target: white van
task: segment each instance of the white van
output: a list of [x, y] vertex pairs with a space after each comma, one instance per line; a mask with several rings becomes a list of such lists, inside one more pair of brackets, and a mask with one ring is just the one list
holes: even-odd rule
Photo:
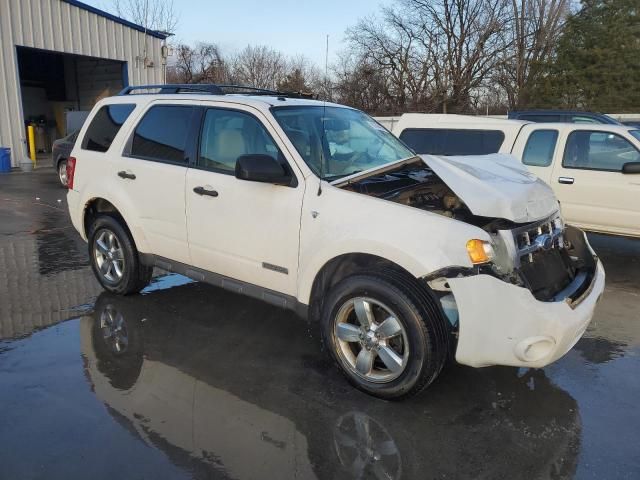
[[419, 154], [452, 155], [485, 155], [495, 153], [512, 154], [522, 161], [529, 169], [552, 187], [561, 204], [566, 221], [587, 230], [612, 234], [640, 237], [640, 202], [633, 201], [640, 198], [640, 130], [634, 127], [598, 124], [544, 123], [528, 123], [523, 121], [456, 115], [404, 114], [393, 125], [393, 133]]

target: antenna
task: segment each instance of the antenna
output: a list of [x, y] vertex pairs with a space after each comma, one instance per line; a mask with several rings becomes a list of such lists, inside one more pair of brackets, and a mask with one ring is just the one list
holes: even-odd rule
[[317, 195], [320, 196], [322, 193], [322, 183], [324, 175], [324, 165], [325, 161], [324, 154], [325, 126], [326, 112], [326, 100], [328, 89], [327, 90], [328, 68], [328, 60], [329, 40], [329, 36], [327, 33], [326, 38], [325, 63], [325, 89], [323, 103], [322, 124], [321, 141], [320, 150], [321, 154], [320, 159], [320, 179], [318, 191]]

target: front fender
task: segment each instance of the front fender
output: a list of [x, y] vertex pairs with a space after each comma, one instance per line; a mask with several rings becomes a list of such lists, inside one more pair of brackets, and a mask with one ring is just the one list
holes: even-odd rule
[[315, 192], [307, 193], [302, 214], [301, 229], [300, 263], [298, 281], [298, 301], [308, 305], [315, 277], [326, 263], [341, 255], [359, 253], [374, 255], [395, 263], [418, 278], [447, 267], [472, 267], [466, 248], [466, 242], [473, 238], [490, 240], [489, 235], [477, 227], [411, 207], [328, 186], [319, 197]]

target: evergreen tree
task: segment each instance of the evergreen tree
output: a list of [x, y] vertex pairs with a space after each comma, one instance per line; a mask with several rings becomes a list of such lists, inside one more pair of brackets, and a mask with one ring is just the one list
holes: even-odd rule
[[539, 80], [534, 91], [532, 106], [560, 108], [577, 108], [596, 111], [615, 111], [620, 112], [640, 109], [640, 0], [582, 0], [582, 8], [568, 19], [553, 62], [547, 66], [548, 74]]

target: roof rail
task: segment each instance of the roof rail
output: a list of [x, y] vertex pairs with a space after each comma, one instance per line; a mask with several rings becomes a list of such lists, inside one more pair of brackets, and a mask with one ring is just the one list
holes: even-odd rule
[[289, 98], [314, 99], [313, 93], [295, 92], [283, 92], [255, 87], [239, 85], [194, 84], [164, 84], [162, 85], [149, 85], [129, 86], [120, 91], [117, 95], [128, 95], [141, 90], [158, 90], [155, 94], [203, 93], [214, 95], [239, 94], [273, 96]]
[[224, 95], [224, 93], [220, 87], [214, 84], [164, 84], [162, 85], [148, 85], [130, 86], [126, 87], [117, 94], [120, 95], [128, 95], [135, 91], [144, 90], [151, 90], [158, 89], [157, 94], [197, 93], [206, 93], [214, 95]]

